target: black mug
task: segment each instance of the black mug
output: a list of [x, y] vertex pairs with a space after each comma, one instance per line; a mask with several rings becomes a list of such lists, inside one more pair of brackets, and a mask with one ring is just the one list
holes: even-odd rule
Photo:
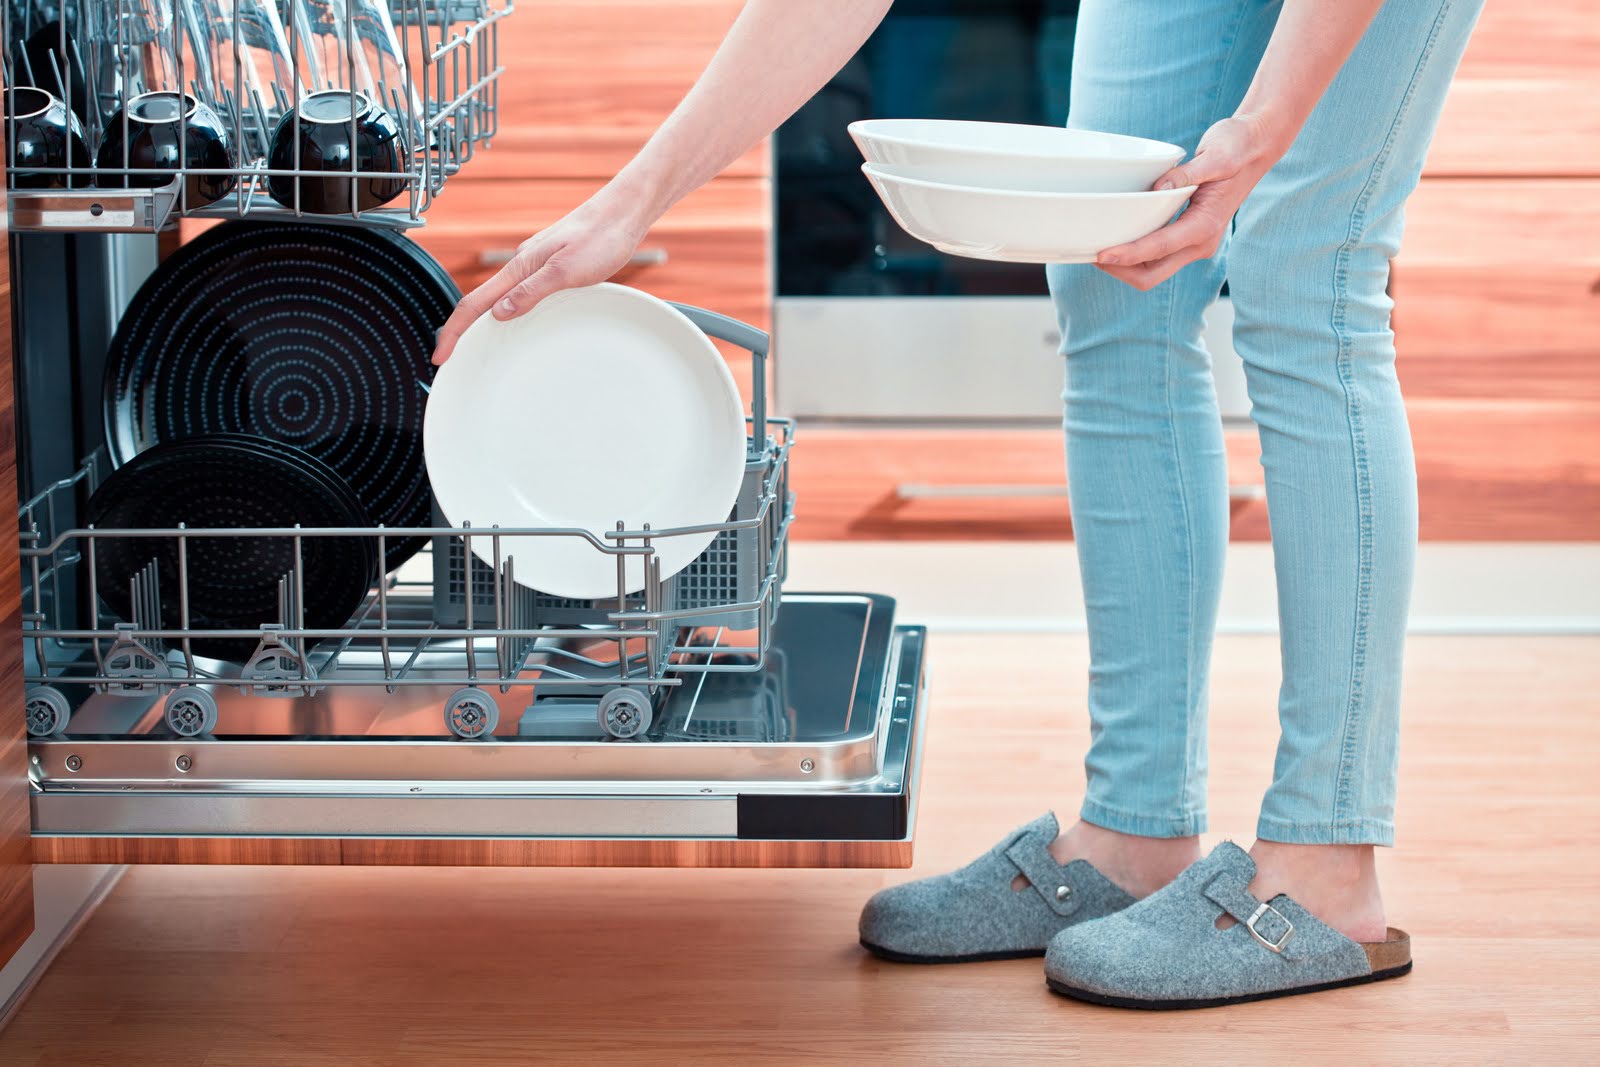
[[[190, 170], [184, 182], [186, 207], [204, 206], [222, 198], [236, 186], [235, 175], [192, 173], [196, 170], [230, 170], [236, 166], [229, 146], [226, 128], [216, 112], [190, 95], [158, 90], [135, 97], [108, 122], [97, 160], [100, 186], [151, 188], [168, 185], [181, 163]], [[125, 167], [141, 171], [127, 174], [116, 173]]]
[[[90, 157], [81, 125], [60, 100], [42, 89], [20, 86], [5, 90], [6, 144], [6, 164], [12, 187], [22, 189], [46, 189], [88, 185]], [[81, 174], [42, 173], [32, 168], [67, 168], [81, 168]]]
[[[269, 164], [272, 171], [322, 172], [315, 175], [294, 176], [274, 174], [269, 177], [269, 193], [280, 205], [295, 208], [298, 187], [300, 211], [321, 214], [342, 214], [379, 207], [405, 192], [408, 182], [404, 176], [407, 170], [408, 154], [398, 125], [391, 115], [362, 94], [343, 90], [328, 90], [308, 95], [295, 110], [288, 111], [280, 120], [275, 131]], [[352, 148], [352, 113], [354, 117], [354, 152]], [[352, 157], [358, 174], [352, 178]]]

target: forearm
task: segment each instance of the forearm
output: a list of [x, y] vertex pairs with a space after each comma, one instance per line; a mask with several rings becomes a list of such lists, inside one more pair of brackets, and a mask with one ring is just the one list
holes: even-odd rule
[[698, 82], [636, 157], [617, 176], [608, 190], [631, 203], [651, 221], [683, 196], [716, 175], [789, 117], [847, 62], [883, 18], [892, 0], [749, 0]]
[[1285, 0], [1277, 24], [1252, 82], [1236, 114], [1257, 123], [1281, 155], [1287, 149], [1382, 6], [1382, 0]]

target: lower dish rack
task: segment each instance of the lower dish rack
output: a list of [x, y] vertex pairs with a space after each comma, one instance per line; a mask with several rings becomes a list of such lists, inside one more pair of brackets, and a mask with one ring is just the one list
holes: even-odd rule
[[[104, 694], [165, 696], [165, 724], [177, 736], [205, 735], [218, 727], [217, 688], [233, 688], [260, 699], [313, 697], [332, 688], [372, 688], [391, 694], [406, 686], [456, 686], [442, 708], [444, 725], [462, 739], [492, 737], [499, 713], [487, 690], [523, 691], [531, 702], [555, 696], [588, 698], [607, 734], [626, 739], [645, 732], [661, 695], [693, 674], [760, 670], [777, 613], [792, 503], [783, 485], [790, 438], [780, 422], [751, 478], [750, 511], [719, 525], [718, 537], [761, 533], [747, 568], [713, 558], [692, 564], [685, 574], [650, 581], [643, 592], [609, 601], [559, 601], [516, 584], [510, 560], [497, 571], [474, 563], [471, 598], [458, 584], [430, 584], [426, 571], [462, 572], [465, 539], [490, 543], [496, 557], [501, 538], [537, 533], [585, 539], [599, 553], [643, 556], [647, 574], [660, 575], [654, 544], [693, 530], [618, 530], [602, 540], [582, 531], [357, 528], [250, 530], [249, 538], [291, 541], [296, 562], [280, 582], [278, 621], [253, 630], [165, 628], [161, 619], [188, 618], [188, 588], [163, 591], [153, 564], [131, 578], [132, 618], [105, 615], [98, 604], [95, 561], [98, 544], [131, 539], [171, 540], [180, 561], [194, 541], [247, 535], [234, 529], [68, 530], [50, 537], [46, 530], [54, 496], [92, 487], [100, 462], [91, 462], [24, 508], [23, 560], [26, 717], [29, 735], [43, 738], [66, 731], [73, 711], [66, 689], [77, 685]], [[428, 537], [432, 548], [376, 585], [347, 625], [331, 629], [308, 628], [296, 591], [302, 583], [298, 559], [309, 540], [365, 536], [383, 545], [390, 537]], [[700, 572], [718, 569], [747, 573], [754, 586], [742, 600], [738, 582], [723, 575], [724, 598], [709, 599], [686, 593]], [[194, 641], [255, 641], [254, 650], [241, 665], [207, 659], [193, 652]], [[75, 594], [94, 603], [92, 623], [71, 628], [60, 619]], [[713, 652], [685, 636], [708, 626], [732, 634], [739, 639], [718, 641]], [[163, 610], [163, 596], [177, 600], [177, 610]]]
[[[673, 529], [625, 529], [622, 523], [601, 536], [584, 529], [474, 529], [469, 526], [236, 529], [62, 529], [62, 520], [96, 487], [105, 462], [99, 453], [21, 507], [27, 731], [34, 737], [49, 737], [67, 729], [73, 706], [63, 687], [69, 683], [103, 693], [164, 695], [166, 727], [179, 737], [209, 735], [220, 722], [216, 689], [232, 687], [257, 698], [313, 697], [330, 688], [455, 687], [441, 702], [443, 723], [456, 737], [492, 738], [500, 716], [489, 690], [526, 692], [531, 705], [543, 699], [587, 702], [604, 733], [621, 740], [645, 735], [665, 692], [697, 674], [760, 671], [780, 604], [793, 503], [786, 475], [795, 430], [789, 420], [767, 418], [764, 397], [768, 336], [757, 329], [702, 309], [675, 305], [707, 333], [751, 350], [754, 393], [744, 479], [733, 512], [721, 523]], [[246, 540], [291, 564], [279, 580], [277, 621], [245, 630], [190, 626], [194, 570], [195, 546]], [[310, 545], [331, 538], [365, 538], [383, 560], [390, 544], [415, 540], [429, 543], [433, 563], [408, 563], [381, 577], [345, 625], [329, 629], [308, 625], [303, 601]], [[583, 601], [553, 597], [519, 585], [503, 539], [523, 535], [571, 539], [617, 560], [617, 596]], [[128, 579], [126, 618], [106, 614], [97, 557], [119, 547], [121, 558], [151, 561]], [[657, 549], [673, 537], [713, 535], [706, 552], [677, 574], [662, 578]], [[219, 645], [253, 650], [239, 665], [208, 660], [195, 651]], [[638, 557], [647, 580], [637, 593], [625, 586], [625, 557]], [[687, 633], [709, 629], [740, 638], [690, 641]]]

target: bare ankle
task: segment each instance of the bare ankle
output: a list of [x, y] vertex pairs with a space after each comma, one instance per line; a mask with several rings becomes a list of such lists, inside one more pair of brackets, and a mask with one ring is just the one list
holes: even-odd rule
[[1125, 834], [1080, 820], [1062, 833], [1050, 847], [1051, 852], [1062, 864], [1078, 858], [1088, 861], [1107, 878], [1135, 897], [1144, 897], [1163, 887], [1201, 856], [1198, 836], [1159, 838]]
[[1289, 896], [1323, 922], [1356, 941], [1382, 941], [1386, 934], [1386, 917], [1376, 871], [1374, 846], [1367, 845], [1306, 845], [1258, 840], [1250, 851], [1258, 870], [1249, 890], [1259, 899], [1268, 900], [1281, 893]]

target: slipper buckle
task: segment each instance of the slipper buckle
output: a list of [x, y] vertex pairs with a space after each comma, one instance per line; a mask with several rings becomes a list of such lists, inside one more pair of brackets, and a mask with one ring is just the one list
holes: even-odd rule
[[[1256, 941], [1276, 954], [1281, 954], [1295, 932], [1294, 924], [1269, 903], [1262, 902], [1245, 924], [1249, 932]], [[1267, 938], [1257, 927], [1257, 922], [1270, 912], [1283, 927], [1282, 933], [1275, 940]]]

